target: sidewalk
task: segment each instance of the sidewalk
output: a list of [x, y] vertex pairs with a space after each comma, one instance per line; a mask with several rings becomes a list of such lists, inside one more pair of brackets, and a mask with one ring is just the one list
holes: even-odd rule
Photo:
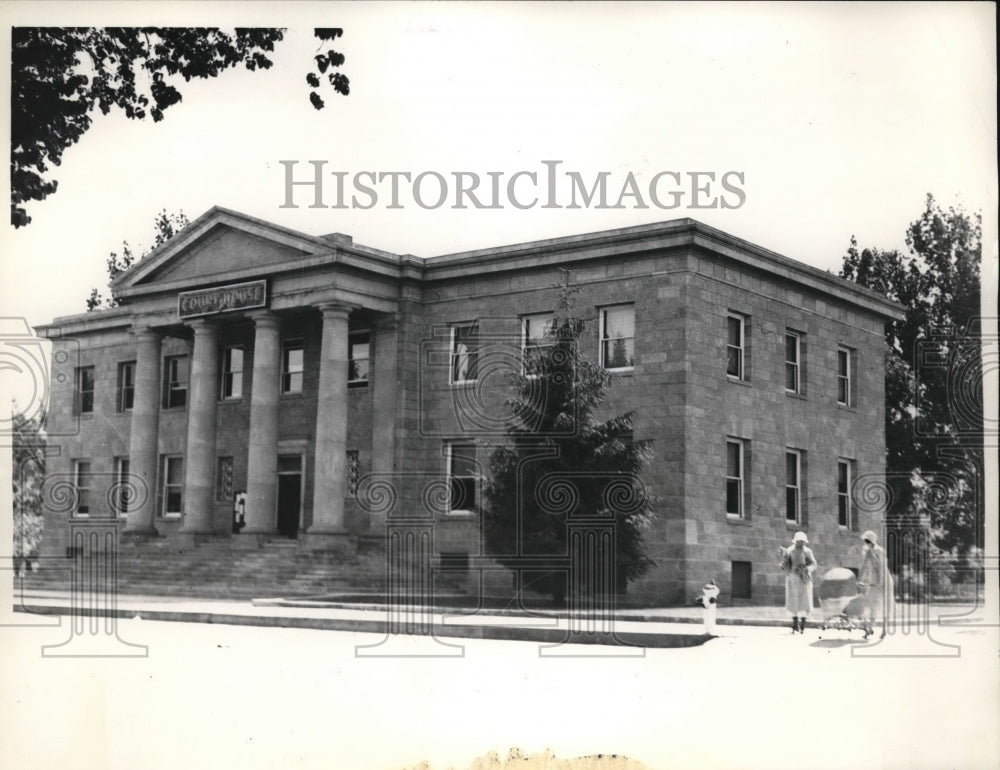
[[[270, 627], [300, 628], [386, 634], [390, 632], [439, 637], [514, 640], [553, 643], [574, 643], [654, 647], [686, 647], [699, 645], [712, 638], [703, 632], [703, 611], [697, 607], [622, 609], [607, 620], [557, 610], [467, 609], [448, 607], [423, 608], [406, 604], [392, 608], [380, 603], [342, 602], [331, 599], [256, 599], [252, 601], [123, 595], [118, 596], [112, 614], [117, 618]], [[788, 616], [783, 607], [760, 606], [722, 607], [718, 609], [716, 636], [725, 636], [725, 626], [788, 626]], [[74, 615], [70, 593], [61, 591], [27, 590], [22, 595], [15, 591], [14, 611], [48, 615]], [[926, 609], [931, 622], [936, 625], [938, 616], [962, 615], [972, 611], [971, 605], [932, 605]], [[75, 609], [75, 614], [105, 614], [104, 609], [82, 606]], [[823, 619], [817, 609], [810, 624], [818, 628]], [[912, 616], [904, 623], [918, 622]]]

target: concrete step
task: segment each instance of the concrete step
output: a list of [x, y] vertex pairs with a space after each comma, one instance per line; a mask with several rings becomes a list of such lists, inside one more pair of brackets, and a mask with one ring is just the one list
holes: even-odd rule
[[[117, 586], [120, 593], [217, 598], [248, 598], [260, 596], [305, 596], [332, 592], [365, 592], [381, 589], [385, 582], [385, 567], [373, 548], [362, 558], [353, 558], [340, 551], [304, 548], [299, 541], [285, 539], [211, 538], [183, 544], [161, 538], [125, 538], [121, 539], [116, 556]], [[48, 569], [28, 574], [24, 582], [25, 587], [68, 589], [73, 561], [66, 560], [64, 569]]]
[[[381, 541], [369, 543], [364, 554], [345, 553], [343, 549], [318, 549], [304, 546], [302, 541], [277, 538], [253, 538], [241, 537], [210, 537], [188, 543], [180, 543], [163, 538], [121, 537], [117, 554], [117, 569], [122, 576], [139, 573], [149, 576], [160, 575], [172, 579], [186, 575], [193, 579], [220, 579], [227, 575], [235, 575], [243, 579], [250, 574], [271, 578], [300, 577], [323, 579], [334, 577], [350, 580], [363, 575], [366, 583], [384, 576], [386, 566], [379, 557]], [[39, 582], [47, 579], [29, 576], [29, 580]], [[67, 568], [73, 564], [67, 559]]]

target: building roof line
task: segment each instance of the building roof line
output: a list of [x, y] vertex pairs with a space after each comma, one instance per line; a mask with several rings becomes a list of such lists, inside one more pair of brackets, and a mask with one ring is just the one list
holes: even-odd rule
[[166, 263], [171, 255], [179, 251], [209, 231], [213, 220], [235, 220], [251, 227], [267, 230], [279, 235], [313, 245], [316, 253], [335, 250], [337, 245], [320, 237], [311, 235], [221, 206], [214, 206], [192, 221], [164, 243], [156, 247], [128, 269], [119, 274], [109, 283], [112, 291], [142, 279]]
[[[695, 247], [859, 306], [891, 319], [902, 319], [905, 307], [871, 290], [828, 272], [800, 262], [688, 217], [659, 222], [458, 252], [422, 258], [380, 250], [357, 243], [345, 236], [314, 236], [221, 206], [213, 206], [165, 243], [160, 245], [112, 281], [111, 286], [115, 295], [130, 296], [150, 293], [141, 282], [218, 225], [240, 225], [261, 235], [296, 241], [317, 262], [336, 266], [347, 255], [381, 264], [381, 270], [370, 266], [384, 277], [421, 282], [466, 278], [470, 269], [478, 275], [530, 268], [551, 268], [563, 264], [610, 257], [616, 254], [627, 256], [660, 249]], [[363, 264], [355, 264], [358, 269], [366, 269]], [[275, 271], [284, 272], [278, 264]]]
[[[754, 266], [759, 269], [775, 273], [773, 267], [778, 266], [786, 272], [781, 276], [810, 288], [831, 293], [841, 298], [857, 302], [857, 297], [866, 300], [862, 304], [870, 310], [874, 304], [882, 314], [894, 319], [902, 318], [905, 307], [870, 289], [825, 271], [784, 256], [691, 218], [682, 218], [660, 223], [642, 225], [456, 253], [429, 258], [425, 262], [424, 277], [433, 281], [441, 272], [440, 279], [458, 277], [445, 274], [467, 265], [475, 265], [477, 272], [514, 270], [520, 267], [510, 261], [515, 258], [550, 257], [549, 265], [570, 260], [572, 253], [605, 246], [630, 244], [639, 247], [636, 251], [691, 245], [738, 260], [740, 253], [752, 255], [771, 264]], [[592, 257], [581, 254], [577, 261], [583, 261]], [[665, 239], [673, 239], [674, 243], [667, 243]]]

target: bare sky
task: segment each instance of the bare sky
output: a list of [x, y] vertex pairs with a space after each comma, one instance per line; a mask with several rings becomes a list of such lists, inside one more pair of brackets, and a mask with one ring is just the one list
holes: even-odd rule
[[[987, 253], [991, 255], [997, 202], [995, 16], [991, 4], [738, 4], [534, 5], [268, 3], [74, 4], [1, 2], [3, 44], [9, 52], [9, 26], [137, 24], [288, 26], [269, 72], [234, 71], [183, 87], [183, 100], [158, 124], [101, 116], [55, 171], [59, 192], [27, 208], [34, 222], [19, 231], [7, 226], [3, 244], [3, 316], [25, 316], [32, 325], [82, 310], [91, 287], [105, 288], [105, 259], [125, 238], [134, 246], [149, 245], [155, 212], [183, 210], [192, 220], [216, 203], [311, 234], [343, 232], [372, 247], [424, 256], [691, 216], [807, 264], [836, 271], [853, 232], [862, 245], [904, 249], [904, 228], [922, 212], [925, 194], [986, 214]], [[559, 171], [578, 171], [585, 180], [607, 170], [612, 204], [629, 172], [644, 186], [658, 172], [742, 172], [745, 203], [737, 209], [690, 209], [690, 193], [677, 209], [635, 208], [632, 198], [620, 209], [493, 209], [421, 208], [410, 200], [400, 209], [389, 209], [384, 195], [372, 209], [309, 209], [310, 193], [297, 191], [298, 209], [284, 208], [284, 160], [298, 160], [297, 174], [308, 175], [308, 160], [326, 160], [326, 171], [377, 171], [502, 173], [543, 172], [542, 160], [561, 160]], [[317, 44], [311, 33], [315, 26], [342, 26], [350, 97], [329, 96], [323, 112], [312, 109], [305, 80]]]

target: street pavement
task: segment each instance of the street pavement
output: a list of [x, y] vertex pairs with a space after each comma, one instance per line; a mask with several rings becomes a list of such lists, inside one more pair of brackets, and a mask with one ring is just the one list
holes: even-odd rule
[[[666, 647], [702, 644], [706, 633], [704, 609], [696, 606], [616, 610], [599, 621], [585, 615], [563, 611], [500, 609], [421, 608], [409, 605], [391, 607], [373, 602], [339, 601], [335, 598], [311, 599], [260, 598], [252, 601], [186, 598], [121, 594], [106, 600], [102, 596], [74, 598], [68, 591], [15, 591], [14, 609], [25, 613], [66, 614], [83, 613], [94, 609], [123, 618], [142, 617], [149, 620], [216, 623], [385, 633], [389, 631], [417, 632], [418, 627], [444, 637], [516, 639], [547, 642], [562, 641], [571, 632], [575, 642], [588, 635], [591, 642]], [[908, 605], [896, 604], [895, 629], [902, 631], [915, 627], [919, 630], [945, 624], [963, 624], [984, 614], [981, 608], [958, 604]], [[781, 606], [719, 606], [713, 635], [724, 635], [733, 626], [789, 627], [789, 616]], [[816, 611], [809, 622], [816, 630], [823, 625], [822, 612]], [[860, 636], [860, 631], [830, 631], [828, 635]]]
[[[67, 658], [72, 619], [14, 614], [13, 621], [34, 620], [43, 626], [0, 629], [4, 652], [0, 662], [0, 739], [7, 767], [113, 770], [327, 768], [405, 770], [425, 760], [433, 770], [465, 770], [474, 758], [494, 749], [503, 757], [512, 746], [533, 754], [548, 748], [561, 758], [602, 753], [627, 755], [651, 768], [924, 770], [980, 770], [999, 766], [997, 628], [937, 626], [928, 634], [892, 634], [880, 645], [862, 645], [860, 635], [811, 629], [801, 636], [776, 626], [719, 625], [719, 636], [695, 647], [642, 649], [613, 658], [601, 653], [613, 647], [470, 638], [444, 640], [454, 649], [433, 656], [426, 637], [208, 622], [159, 622], [138, 612], [107, 627], [84, 624], [82, 635], [115, 642], [123, 657]], [[248, 613], [267, 609], [270, 617], [302, 617], [300, 608], [249, 608]], [[624, 630], [659, 625], [650, 621], [622, 621]]]

